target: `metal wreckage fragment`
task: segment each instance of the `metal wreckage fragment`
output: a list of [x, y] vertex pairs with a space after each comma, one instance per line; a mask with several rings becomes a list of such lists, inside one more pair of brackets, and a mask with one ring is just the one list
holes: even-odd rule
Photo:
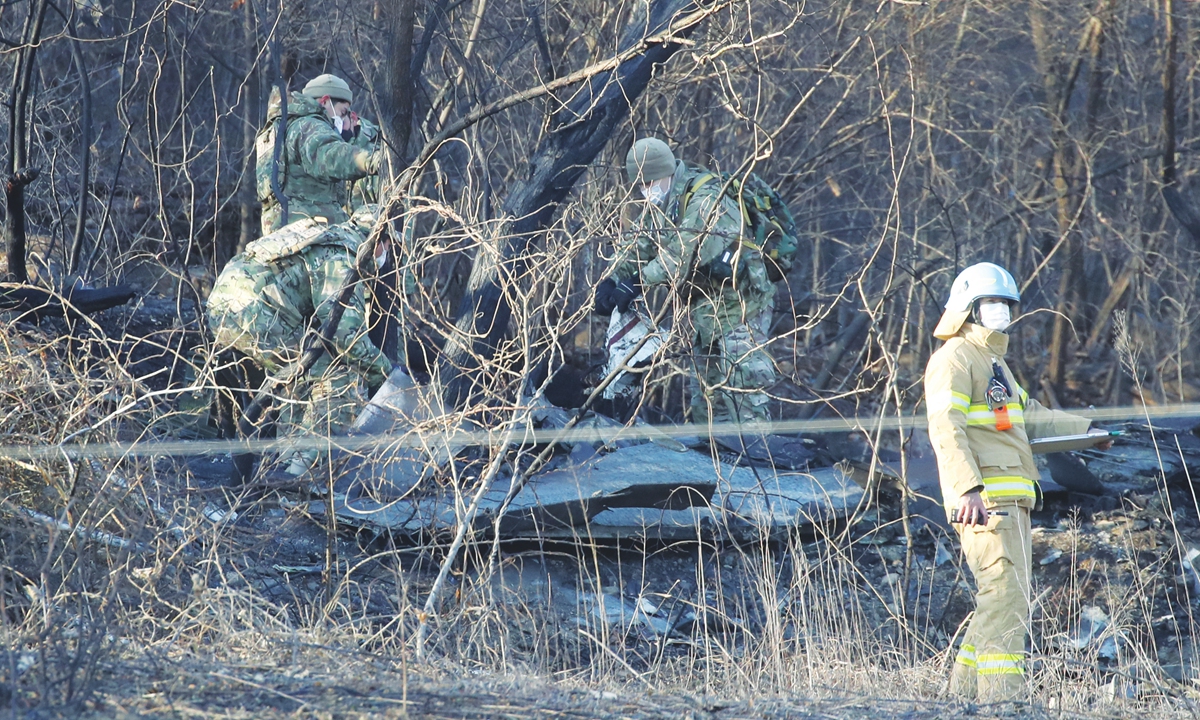
[[[846, 517], [862, 502], [864, 491], [846, 471], [826, 467], [808, 472], [733, 465], [693, 438], [685, 442], [641, 428], [636, 441], [622, 438], [623, 425], [600, 415], [591, 415], [582, 424], [599, 430], [599, 441], [567, 444], [562, 454], [518, 488], [519, 471], [495, 474], [482, 494], [471, 522], [474, 532], [512, 537], [679, 540], [698, 537], [776, 535], [799, 526], [832, 522]], [[398, 369], [357, 419], [352, 433], [398, 437], [414, 433], [429, 440], [418, 448], [382, 445], [364, 453], [333, 453], [334, 512], [340, 523], [376, 532], [407, 536], [428, 536], [452, 532], [463, 519], [464, 486], [476, 486], [481, 474], [459, 458], [467, 448], [457, 443], [435, 389], [419, 385]], [[562, 427], [567, 413], [551, 406], [537, 409], [529, 419], [545, 427]], [[311, 502], [309, 510], [320, 517], [328, 512], [328, 501]], [[439, 474], [453, 480], [439, 484], [434, 477]]]

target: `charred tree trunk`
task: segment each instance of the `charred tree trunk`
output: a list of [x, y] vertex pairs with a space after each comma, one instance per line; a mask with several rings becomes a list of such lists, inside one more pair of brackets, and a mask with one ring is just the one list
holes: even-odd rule
[[1175, 77], [1177, 70], [1177, 61], [1176, 57], [1177, 41], [1173, 20], [1174, 0], [1164, 0], [1163, 7], [1165, 46], [1165, 55], [1162, 79], [1163, 95], [1162, 121], [1163, 143], [1163, 164], [1162, 177], [1164, 185], [1174, 185], [1176, 181], [1176, 172], [1175, 157], [1176, 153], [1175, 92]]
[[81, 113], [80, 120], [80, 180], [76, 222], [70, 254], [69, 271], [73, 275], [79, 273], [81, 255], [86, 233], [86, 226], [90, 189], [92, 126], [92, 95], [89, 76], [80, 42], [76, 37], [69, 35], [68, 40], [71, 46], [72, 57], [79, 77]]
[[[248, 83], [245, 102], [245, 118], [242, 124], [242, 139], [243, 167], [239, 217], [239, 234], [235, 247], [220, 248], [219, 262], [243, 249], [260, 235], [259, 204], [257, 192], [256, 161], [256, 136], [265, 116], [260, 104], [261, 90], [261, 74], [256, 67], [247, 77]], [[255, 9], [258, 4], [246, 1], [243, 5], [243, 34], [247, 63], [252, 66], [257, 65], [260, 46]]]
[[[493, 359], [507, 331], [512, 312], [502, 287], [507, 282], [514, 282], [523, 274], [531, 241], [548, 226], [560, 204], [621, 122], [627, 118], [632, 104], [648, 85], [655, 66], [666, 61], [680, 46], [675, 42], [666, 41], [653, 44], [611, 70], [589, 78], [562, 116], [572, 119], [550, 130], [532, 156], [526, 178], [515, 185], [502, 208], [505, 215], [513, 219], [501, 233], [499, 253], [482, 252], [477, 256], [457, 318], [457, 332], [446, 346], [439, 369], [448, 406], [462, 407], [478, 396], [487, 381], [483, 365]], [[691, 0], [654, 0], [648, 6], [648, 17], [632, 17], [619, 46], [622, 51], [670, 28], [674, 20], [696, 8]], [[675, 37], [686, 37], [696, 27], [696, 22], [676, 30]]]
[[9, 106], [9, 156], [8, 175], [5, 182], [7, 254], [7, 268], [10, 279], [20, 284], [28, 281], [26, 261], [27, 253], [24, 195], [25, 188], [37, 178], [39, 171], [28, 167], [28, 105], [33, 79], [33, 68], [41, 38], [43, 24], [48, 5], [48, 0], [38, 0], [31, 7], [23, 28], [22, 43], [13, 77]]
[[[421, 77], [435, 36], [446, 13], [449, 0], [437, 0], [430, 4], [425, 13], [422, 24], [423, 30], [420, 40], [415, 42], [411, 53], [409, 74], [411, 95], [410, 94], [411, 110], [414, 118], [424, 114], [428, 109], [429, 98], [422, 92]], [[414, 146], [403, 150], [408, 157], [414, 157], [418, 152]], [[415, 147], [419, 138], [410, 134], [410, 141]]]
[[1176, 170], [1177, 136], [1175, 112], [1176, 114], [1177, 35], [1174, 20], [1174, 0], [1164, 0], [1163, 8], [1164, 24], [1164, 62], [1162, 78], [1163, 97], [1162, 120], [1163, 153], [1162, 162], [1162, 194], [1169, 211], [1195, 242], [1200, 242], [1200, 215], [1193, 203], [1180, 192], [1177, 181]]
[[388, 68], [388, 91], [386, 115], [383, 125], [384, 137], [391, 151], [392, 166], [397, 169], [406, 165], [409, 158], [409, 142], [412, 128], [414, 103], [413, 80], [415, 71], [413, 49], [415, 14], [415, 0], [397, 0], [387, 6], [391, 15], [389, 19]]
[[7, 287], [0, 290], [0, 310], [21, 311], [19, 318], [41, 319], [47, 317], [64, 317], [75, 319], [127, 303], [136, 296], [136, 291], [125, 285], [101, 288], [81, 288], [73, 286], [65, 289], [62, 295], [35, 287]]
[[[384, 144], [389, 150], [391, 168], [398, 169], [406, 166], [410, 158], [410, 140], [413, 118], [414, 87], [413, 46], [415, 14], [415, 0], [398, 0], [387, 5], [389, 31], [387, 90], [382, 122]], [[401, 360], [400, 323], [398, 312], [400, 306], [398, 290], [401, 284], [400, 263], [405, 248], [389, 222], [388, 227], [392, 249], [390, 262], [373, 281], [373, 315], [370, 330], [370, 337], [388, 358], [394, 362]]]

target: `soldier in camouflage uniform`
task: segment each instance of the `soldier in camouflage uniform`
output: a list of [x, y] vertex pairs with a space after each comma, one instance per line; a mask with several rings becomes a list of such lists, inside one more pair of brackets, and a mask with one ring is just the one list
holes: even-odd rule
[[[372, 205], [359, 209], [349, 223], [333, 225], [305, 218], [251, 243], [222, 269], [209, 297], [206, 312], [217, 350], [237, 358], [244, 357], [274, 376], [301, 356], [306, 331], [321, 327], [328, 318], [356, 254], [379, 209]], [[363, 291], [356, 288], [349, 301], [332, 342], [337, 356], [322, 355], [291, 399], [304, 407], [298, 424], [303, 431], [327, 437], [346, 431], [364, 400], [363, 380], [378, 385], [388, 376], [393, 364], [367, 336]], [[317, 459], [316, 451], [307, 451], [294, 457], [289, 471], [299, 475]], [[382, 241], [377, 247], [376, 262], [382, 264], [388, 245]]]
[[626, 232], [611, 276], [596, 291], [596, 312], [608, 315], [614, 308], [625, 311], [645, 286], [670, 285], [689, 297], [688, 304], [695, 340], [698, 379], [693, 379], [692, 416], [695, 423], [769, 421], [769, 397], [764, 390], [776, 381], [776, 365], [765, 349], [775, 290], [758, 249], [742, 244], [744, 220], [738, 204], [726, 191], [720, 178], [676, 159], [666, 143], [654, 138], [638, 139], [627, 155], [626, 168], [631, 183], [644, 200], [623, 223]]
[[[327, 74], [319, 76], [308, 83], [302, 92], [289, 94], [286, 138], [277, 169], [280, 189], [288, 199], [289, 222], [305, 218], [324, 217], [330, 224], [347, 221], [347, 183], [378, 174], [381, 155], [375, 147], [378, 129], [372, 124], [373, 136], [365, 129], [354, 134], [357, 118], [349, 110], [352, 94], [347, 83], [338, 77]], [[271, 176], [274, 165], [275, 136], [282, 105], [277, 91], [273, 91], [269, 102], [267, 123], [256, 140], [256, 177], [258, 197], [263, 206], [261, 225], [264, 235], [281, 227], [281, 205], [272, 187]], [[343, 135], [344, 131], [350, 135], [350, 142]]]

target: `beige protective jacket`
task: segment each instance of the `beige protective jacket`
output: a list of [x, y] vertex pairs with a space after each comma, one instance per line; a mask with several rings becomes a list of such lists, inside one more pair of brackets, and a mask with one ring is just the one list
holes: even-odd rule
[[[1008, 345], [1008, 335], [966, 322], [930, 359], [925, 372], [925, 387], [929, 433], [937, 460], [943, 499], [948, 512], [953, 512], [964, 494], [980, 488], [985, 503], [990, 507], [1002, 503], [1013, 503], [1030, 508], [1040, 508], [1039, 473], [1028, 441], [1035, 438], [1085, 433], [1090, 425], [1090, 420], [1072, 414], [1047, 408], [1034, 400], [1020, 387], [1004, 359]], [[993, 372], [993, 361], [1000, 367], [1010, 390], [1007, 406], [1012, 429], [997, 430], [996, 415], [988, 405], [986, 393]]]

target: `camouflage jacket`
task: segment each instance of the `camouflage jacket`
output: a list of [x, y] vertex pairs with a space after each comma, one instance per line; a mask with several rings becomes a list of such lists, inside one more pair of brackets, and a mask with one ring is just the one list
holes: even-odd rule
[[[368, 173], [364, 169], [369, 152], [363, 148], [344, 140], [317, 101], [293, 91], [289, 96], [286, 138], [278, 170], [281, 190], [288, 197], [289, 221], [313, 217], [324, 217], [331, 223], [344, 222], [348, 217], [345, 207], [347, 200], [347, 182], [366, 177]], [[262, 226], [264, 234], [279, 229], [281, 208], [271, 185], [276, 130], [281, 108], [278, 92], [273, 90], [268, 108], [267, 122], [256, 139], [256, 180], [258, 197], [263, 206]]]
[[[329, 317], [348, 271], [353, 265], [358, 247], [365, 238], [349, 224], [331, 225], [306, 218], [249, 244], [244, 251], [230, 260], [217, 279], [207, 302], [207, 316], [218, 345], [232, 346], [261, 362], [266, 369], [276, 372], [284, 363], [297, 357], [307, 328], [321, 326]], [[343, 360], [373, 382], [380, 382], [390, 373], [391, 363], [367, 336], [364, 295], [361, 284], [351, 296], [332, 342]]]
[[[775, 293], [774, 284], [768, 279], [764, 262], [758, 250], [742, 243], [744, 223], [742, 211], [719, 182], [708, 182], [696, 188], [681, 211], [682, 198], [706, 170], [681, 162], [677, 164], [670, 192], [661, 206], [643, 202], [632, 203], [628, 229], [618, 244], [617, 259], [612, 275], [618, 279], [639, 278], [647, 286], [669, 284], [688, 291], [693, 315], [698, 321], [721, 328], [731, 327], [769, 307]], [[715, 280], [704, 270], [728, 248], [733, 254], [733, 277]]]

